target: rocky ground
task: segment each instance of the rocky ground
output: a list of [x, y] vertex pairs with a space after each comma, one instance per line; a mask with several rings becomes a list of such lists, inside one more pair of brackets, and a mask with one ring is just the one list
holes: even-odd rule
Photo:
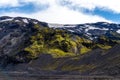
[[17, 72], [14, 73], [13, 71], [12, 73], [10, 72], [6, 73], [6, 72], [2, 73], [0, 75], [0, 80], [119, 80], [120, 78], [120, 77], [116, 77], [106, 76], [88, 76], [74, 75], [46, 75], [32, 74]]

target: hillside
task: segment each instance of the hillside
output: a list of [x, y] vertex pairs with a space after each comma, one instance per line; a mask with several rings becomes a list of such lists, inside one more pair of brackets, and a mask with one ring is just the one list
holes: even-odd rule
[[119, 51], [120, 45], [120, 34], [119, 32], [120, 28], [120, 24], [108, 23], [103, 22], [82, 24], [70, 25], [58, 25], [62, 27], [57, 28], [58, 24], [50, 24], [45, 22], [41, 22], [37, 20], [28, 18], [18, 17], [14, 17], [2, 16], [4, 17], [0, 17], [0, 67], [2, 72], [2, 70], [13, 71], [25, 71], [29, 73], [48, 74], [71, 74], [92, 75], [100, 75], [119, 76], [120, 74], [120, 63], [119, 65], [120, 59], [120, 49]]

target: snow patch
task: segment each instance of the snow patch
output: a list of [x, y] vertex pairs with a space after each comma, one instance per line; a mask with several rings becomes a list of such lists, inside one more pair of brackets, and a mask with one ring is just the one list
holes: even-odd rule
[[87, 28], [90, 29], [94, 29], [92, 30], [96, 29], [100, 29], [92, 26], [91, 26]]
[[86, 27], [85, 32], [88, 32], [90, 30], [87, 28]]
[[115, 32], [120, 33], [120, 29]]
[[73, 30], [69, 30], [67, 31], [74, 32]]
[[33, 22], [34, 24], [38, 24], [38, 22]]
[[76, 25], [70, 25], [58, 24], [51, 24], [51, 23], [47, 25], [50, 27], [60, 28], [69, 27], [76, 27]]
[[106, 31], [110, 29], [106, 28], [100, 28], [87, 25], [85, 25], [86, 29], [85, 30], [86, 32], [91, 29], [93, 30], [96, 29], [102, 30], [106, 30]]
[[27, 19], [23, 19], [23, 22], [28, 23], [29, 23]]
[[10, 19], [1, 20], [0, 22], [11, 21], [14, 19], [12, 18]]
[[87, 33], [87, 35], [92, 35], [89, 33]]
[[77, 27], [74, 25], [65, 25], [62, 27]]
[[101, 28], [101, 30], [110, 30], [107, 28]]
[[20, 22], [20, 20], [15, 20], [15, 22]]

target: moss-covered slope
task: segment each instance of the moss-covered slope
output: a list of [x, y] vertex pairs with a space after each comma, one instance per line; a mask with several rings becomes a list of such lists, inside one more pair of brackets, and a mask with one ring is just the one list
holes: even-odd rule
[[68, 32], [64, 30], [62, 30], [51, 28], [45, 27], [41, 27], [38, 25], [34, 25], [34, 27], [36, 30], [35, 34], [33, 36], [32, 35], [30, 40], [31, 44], [32, 45], [30, 45], [23, 50], [27, 51], [29, 53], [28, 57], [34, 59], [35, 57], [36, 59], [38, 55], [43, 54], [51, 54], [54, 58], [65, 57], [77, 56], [82, 55], [92, 50], [99, 48], [106, 50], [109, 49], [116, 44], [118, 44], [114, 41], [112, 41], [103, 36], [99, 37], [97, 41], [92, 41], [78, 36]]
[[26, 51], [30, 53], [29, 57], [34, 58], [35, 58], [40, 54], [50, 54], [54, 57], [56, 58], [61, 57], [75, 56], [78, 55], [83, 54], [91, 50], [90, 47], [85, 46], [84, 43], [89, 44], [91, 43], [91, 41], [83, 38], [81, 38], [72, 34], [68, 33], [67, 31], [55, 29], [49, 28], [41, 28], [40, 26], [36, 25], [35, 26], [36, 32], [32, 37], [31, 35], [31, 40], [30, 40], [32, 44], [29, 46], [25, 48], [25, 52]]

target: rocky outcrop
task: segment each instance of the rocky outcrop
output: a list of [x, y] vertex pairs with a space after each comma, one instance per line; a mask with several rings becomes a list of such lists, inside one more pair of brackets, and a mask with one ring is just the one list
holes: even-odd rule
[[[2, 61], [1, 59], [0, 63], [1, 61], [3, 66], [5, 62], [5, 64], [8, 62], [10, 62], [10, 60], [9, 58], [19, 54], [22, 53], [20, 54], [24, 53], [22, 52], [26, 46], [30, 45], [30, 38], [34, 33], [35, 35], [35, 30], [34, 26], [38, 24], [39, 25], [41, 25], [41, 27], [46, 26], [47, 28], [47, 23], [37, 21], [37, 20], [27, 18], [17, 17], [16, 18], [4, 16], [2, 17], [0, 17], [0, 57], [2, 57]], [[15, 58], [14, 62], [16, 60]], [[20, 59], [19, 57], [19, 59], [18, 62]], [[9, 61], [7, 61], [8, 59]]]

